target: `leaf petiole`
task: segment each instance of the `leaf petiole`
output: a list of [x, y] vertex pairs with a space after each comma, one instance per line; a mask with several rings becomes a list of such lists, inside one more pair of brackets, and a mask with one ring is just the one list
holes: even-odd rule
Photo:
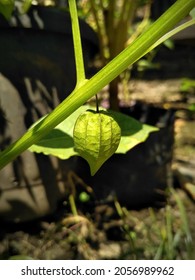
[[71, 17], [72, 29], [73, 39], [74, 51], [75, 57], [76, 71], [77, 81], [76, 88], [83, 84], [83, 83], [85, 80], [85, 71], [83, 57], [83, 53], [82, 48], [80, 31], [79, 24], [78, 16], [77, 12], [76, 1], [74, 0], [68, 0], [69, 4], [70, 13]]

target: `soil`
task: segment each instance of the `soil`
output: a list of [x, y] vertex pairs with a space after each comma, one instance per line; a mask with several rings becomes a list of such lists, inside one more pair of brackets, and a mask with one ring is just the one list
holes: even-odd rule
[[[181, 75], [169, 75], [173, 78], [150, 78], [146, 77], [140, 80], [133, 78], [128, 85], [128, 90], [126, 95], [121, 87], [119, 96], [122, 104], [129, 104], [133, 102], [142, 101], [168, 109], [175, 109], [175, 140], [172, 167], [173, 188], [168, 187], [166, 191], [166, 206], [156, 209], [151, 207], [135, 210], [128, 210], [117, 201], [97, 203], [93, 201], [82, 201], [76, 196], [77, 215], [71, 214], [70, 204], [66, 201], [60, 204], [58, 210], [52, 215], [35, 221], [22, 224], [1, 224], [0, 235], [0, 259], [65, 259], [180, 259], [195, 259], [194, 243], [195, 237], [195, 176], [194, 172], [195, 166], [195, 114], [187, 108], [195, 101], [195, 88], [185, 92], [181, 92]], [[107, 97], [106, 87], [102, 93], [104, 101]], [[171, 228], [167, 226], [170, 220]], [[170, 239], [175, 245], [170, 245]]]

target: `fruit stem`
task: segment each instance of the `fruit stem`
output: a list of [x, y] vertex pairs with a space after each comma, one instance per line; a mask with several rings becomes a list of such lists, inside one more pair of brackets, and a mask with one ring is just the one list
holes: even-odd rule
[[96, 112], [99, 113], [99, 104], [98, 95], [97, 94], [95, 95], [96, 99]]

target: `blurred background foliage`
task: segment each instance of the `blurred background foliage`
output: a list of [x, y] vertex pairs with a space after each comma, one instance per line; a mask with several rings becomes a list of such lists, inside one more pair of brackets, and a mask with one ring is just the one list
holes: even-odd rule
[[[123, 50], [126, 46], [132, 43], [151, 23], [151, 9], [153, 1], [151, 0], [140, 0], [136, 1], [132, 0], [111, 0], [77, 0], [78, 12], [80, 17], [82, 18], [97, 32], [99, 41], [100, 53], [95, 65], [99, 68], [104, 66]], [[10, 17], [16, 4], [18, 3], [22, 5], [21, 12], [27, 12], [31, 5], [55, 6], [61, 9], [68, 10], [68, 0], [22, 0], [18, 1], [10, 0], [5, 0], [2, 6], [1, 4], [0, 9], [6, 18]], [[110, 83], [108, 91], [109, 91], [109, 104], [111, 108], [118, 111], [119, 103], [118, 99], [119, 85], [122, 81], [123, 91], [127, 91], [127, 84], [131, 75], [131, 67]], [[150, 69], [159, 66], [152, 63], [152, 61], [155, 55], [156, 49], [148, 54], [145, 58], [138, 62], [137, 67], [138, 71], [143, 71], [148, 68]]]

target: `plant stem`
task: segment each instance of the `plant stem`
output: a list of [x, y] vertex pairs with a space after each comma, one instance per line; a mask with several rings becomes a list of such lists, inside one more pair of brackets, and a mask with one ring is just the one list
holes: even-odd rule
[[81, 84], [81, 86], [76, 88], [70, 95], [45, 118], [35, 126], [27, 131], [23, 136], [0, 153], [0, 169], [13, 160], [20, 154], [47, 134], [52, 129], [69, 116], [89, 99], [100, 91], [105, 86], [109, 83], [133, 63], [143, 56], [153, 44], [169, 31], [192, 10], [195, 5], [195, 0], [178, 0], [156, 21], [140, 36], [136, 40], [89, 80]]
[[85, 79], [85, 72], [84, 65], [82, 48], [80, 32], [79, 23], [77, 12], [76, 1], [74, 0], [69, 0], [69, 6], [71, 18], [72, 28], [73, 40], [75, 59], [76, 68], [77, 82], [76, 87], [78, 87], [82, 84]]
[[105, 22], [105, 20], [101, 22], [101, 17], [100, 19], [99, 13], [101, 13], [101, 16], [104, 17], [103, 11], [104, 13], [103, 7], [101, 3], [99, 3], [99, 7], [95, 0], [90, 0], [91, 10], [91, 12], [93, 16], [97, 29], [97, 34], [99, 39], [100, 53], [101, 59], [104, 66], [106, 63], [106, 51], [105, 51], [107, 47], [107, 41], [105, 27], [103, 23]]
[[195, 19], [192, 19], [180, 25], [169, 32], [167, 33], [163, 36], [154, 44], [147, 50], [147, 52], [152, 50], [162, 43], [166, 40], [168, 39], [179, 32], [195, 24]]
[[78, 214], [75, 202], [74, 196], [75, 195], [71, 194], [69, 196], [69, 201], [71, 209], [71, 211], [74, 216], [78, 216]]

